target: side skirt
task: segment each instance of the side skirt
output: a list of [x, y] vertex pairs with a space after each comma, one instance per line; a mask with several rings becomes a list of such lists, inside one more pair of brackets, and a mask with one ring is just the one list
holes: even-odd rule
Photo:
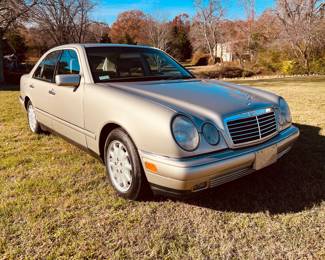
[[88, 148], [83, 146], [79, 144], [67, 137], [48, 127], [42, 124], [41, 125], [41, 129], [46, 132], [49, 132], [55, 135], [60, 137], [71, 144], [77, 147], [81, 150], [84, 151], [101, 162], [103, 165], [104, 163], [104, 162], [100, 156], [96, 153]]

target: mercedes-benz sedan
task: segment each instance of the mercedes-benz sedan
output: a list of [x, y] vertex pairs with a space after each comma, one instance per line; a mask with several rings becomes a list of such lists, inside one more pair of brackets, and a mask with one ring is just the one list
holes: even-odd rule
[[137, 199], [149, 188], [156, 192], [163, 192], [172, 195], [188, 194], [220, 185], [261, 169], [276, 162], [283, 155], [288, 152], [299, 135], [299, 130], [293, 125], [289, 108], [287, 102], [281, 97], [263, 90], [219, 81], [198, 79], [166, 53], [155, 48], [136, 46], [100, 44], [73, 44], [54, 48], [45, 53], [29, 74], [21, 77], [21, 92], [20, 101], [27, 112], [29, 126], [32, 132], [39, 133], [44, 130], [50, 130], [57, 133], [100, 158], [105, 164], [110, 182], [119, 195], [131, 199]]

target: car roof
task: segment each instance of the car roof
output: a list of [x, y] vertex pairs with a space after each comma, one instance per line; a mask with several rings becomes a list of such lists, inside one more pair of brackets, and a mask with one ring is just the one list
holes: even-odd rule
[[138, 45], [120, 44], [102, 43], [87, 43], [83, 44], [68, 44], [55, 47], [55, 48], [59, 48], [76, 47], [90, 48], [93, 47], [120, 47], [137, 48], [149, 48], [153, 49], [153, 47], [149, 46], [142, 45]]

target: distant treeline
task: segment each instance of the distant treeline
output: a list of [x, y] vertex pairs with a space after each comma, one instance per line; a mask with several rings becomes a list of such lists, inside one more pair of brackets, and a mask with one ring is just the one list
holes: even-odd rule
[[[131, 10], [119, 14], [117, 19], [111, 26], [91, 20], [89, 15], [94, 6], [94, 2], [90, 0], [52, 0], [22, 1], [2, 0], [0, 4], [0, 37], [4, 38], [15, 51], [20, 60], [36, 58], [52, 46], [69, 43], [82, 42], [121, 43], [150, 45], [164, 50], [180, 61], [185, 61], [189, 64], [195, 65], [216, 64], [226, 64], [257, 73], [308, 74], [312, 73], [325, 74], [325, 5], [323, 1], [315, 0], [278, 0], [274, 10], [267, 10], [260, 16], [256, 18], [254, 0], [243, 0], [239, 1], [243, 6], [247, 17], [242, 20], [229, 20], [224, 17], [225, 9], [222, 0], [194, 1], [193, 5], [197, 11], [194, 17], [184, 14], [180, 14], [170, 21], [161, 17], [157, 18], [138, 10]], [[3, 51], [0, 44], [0, 61]]]

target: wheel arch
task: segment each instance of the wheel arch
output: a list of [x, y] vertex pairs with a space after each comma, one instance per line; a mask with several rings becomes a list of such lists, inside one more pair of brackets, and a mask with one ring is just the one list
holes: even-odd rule
[[104, 162], [104, 153], [105, 143], [108, 135], [115, 129], [119, 128], [123, 130], [129, 137], [135, 146], [136, 147], [137, 147], [133, 139], [129, 133], [121, 124], [113, 122], [108, 122], [110, 123], [106, 123], [102, 128], [99, 135], [99, 155], [102, 161]]

